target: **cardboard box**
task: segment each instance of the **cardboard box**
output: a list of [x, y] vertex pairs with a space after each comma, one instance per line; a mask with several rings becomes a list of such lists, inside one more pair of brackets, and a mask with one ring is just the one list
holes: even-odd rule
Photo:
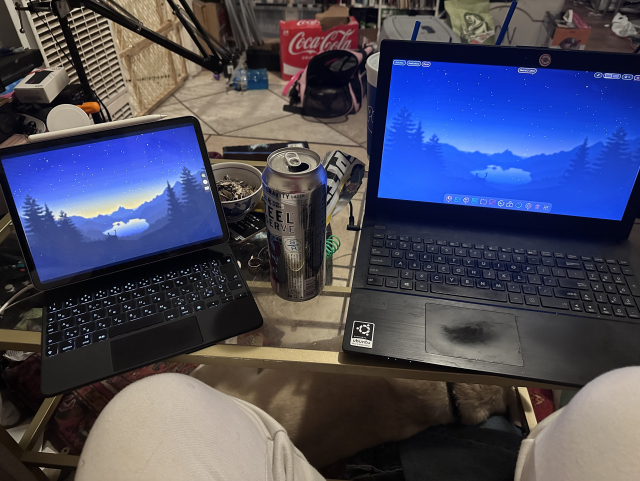
[[364, 44], [366, 38], [367, 43], [377, 43], [378, 36], [378, 32], [377, 28], [364, 28], [359, 30], [359, 46]]
[[36, 70], [28, 74], [14, 89], [14, 94], [19, 101], [23, 103], [51, 103], [59, 93], [66, 87], [69, 82], [69, 78], [64, 68], [60, 67], [49, 67]]
[[348, 7], [333, 6], [324, 13], [317, 14], [315, 20], [302, 20], [280, 21], [280, 57], [282, 78], [288, 80], [300, 70], [305, 68], [311, 58], [318, 54], [329, 50], [344, 49], [354, 49], [358, 47], [359, 24], [354, 17], [348, 17]]
[[[219, 42], [225, 46], [227, 43], [227, 39], [230, 35], [230, 26], [227, 13], [224, 4], [220, 3], [208, 2], [201, 0], [193, 0], [192, 9], [196, 18], [207, 32], [208, 32]], [[205, 50], [211, 55], [210, 49], [205, 45]]]
[[564, 12], [546, 12], [546, 13], [540, 33], [541, 45], [551, 48], [570, 50], [584, 50], [591, 32], [591, 28], [574, 10], [572, 22], [568, 23], [563, 19]]

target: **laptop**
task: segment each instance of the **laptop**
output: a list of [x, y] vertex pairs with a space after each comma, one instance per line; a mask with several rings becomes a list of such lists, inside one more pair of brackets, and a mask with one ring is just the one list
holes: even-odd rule
[[637, 55], [394, 41], [382, 41], [366, 206], [343, 342], [344, 351], [568, 386], [580, 386], [610, 369], [640, 364], [640, 260], [628, 238], [639, 208], [640, 124], [640, 59]]
[[0, 181], [34, 287], [44, 293], [41, 390], [49, 396], [184, 353], [196, 350], [262, 326], [262, 317], [239, 271], [227, 241], [229, 236], [199, 123], [191, 116], [13, 147], [0, 150]]

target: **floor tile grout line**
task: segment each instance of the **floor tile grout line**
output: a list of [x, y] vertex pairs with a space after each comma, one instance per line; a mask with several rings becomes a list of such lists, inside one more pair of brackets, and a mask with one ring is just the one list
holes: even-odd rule
[[179, 101], [182, 102], [189, 102], [193, 100], [199, 100], [205, 97], [211, 97], [216, 96], [227, 93], [233, 89], [227, 88], [228, 89], [222, 92], [212, 93], [197, 97], [188, 99], [182, 100], [177, 97], [175, 98]]
[[[192, 110], [181, 101], [182, 100], [177, 99], [180, 104], [188, 110], [201, 122], [208, 126], [215, 134], [215, 135], [219, 135], [217, 130], [212, 127], [212, 126], [199, 116]], [[208, 134], [211, 135], [213, 134]]]
[[[347, 138], [353, 142], [359, 145], [362, 145], [358, 141], [352, 138], [348, 135], [343, 132], [341, 132], [338, 130], [332, 127], [332, 125], [338, 125], [340, 124], [335, 124], [320, 122], [318, 123], [322, 123], [341, 135]], [[343, 123], [347, 123], [348, 121], [347, 119], [347, 122], [343, 122]]]
[[224, 134], [219, 134], [222, 135], [228, 135], [232, 133], [237, 132], [244, 129], [256, 127], [267, 123], [279, 120], [290, 117], [294, 115], [296, 115], [292, 113], [289, 113], [285, 115], [284, 116], [264, 121], [245, 127], [241, 127], [241, 128], [230, 131]]

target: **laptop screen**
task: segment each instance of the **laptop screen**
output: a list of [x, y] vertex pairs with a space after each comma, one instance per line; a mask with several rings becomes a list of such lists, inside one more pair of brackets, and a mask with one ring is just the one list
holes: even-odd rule
[[622, 219], [640, 167], [640, 76], [621, 73], [525, 68], [488, 65], [417, 61], [393, 60], [378, 197], [384, 198], [614, 220]]
[[75, 143], [2, 157], [2, 163], [40, 281], [44, 283], [223, 237], [223, 231], [217, 213], [196, 132], [191, 124], [163, 127], [156, 126], [140, 132]]

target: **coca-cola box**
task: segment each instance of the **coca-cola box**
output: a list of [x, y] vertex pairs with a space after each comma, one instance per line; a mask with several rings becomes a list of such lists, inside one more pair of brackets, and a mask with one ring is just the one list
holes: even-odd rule
[[302, 20], [280, 21], [280, 44], [281, 74], [283, 79], [288, 80], [299, 71], [305, 68], [311, 58], [318, 54], [329, 50], [346, 49], [354, 49], [358, 47], [359, 25], [355, 18], [348, 16], [348, 8], [342, 7], [332, 7], [323, 14], [318, 14], [315, 20]]

